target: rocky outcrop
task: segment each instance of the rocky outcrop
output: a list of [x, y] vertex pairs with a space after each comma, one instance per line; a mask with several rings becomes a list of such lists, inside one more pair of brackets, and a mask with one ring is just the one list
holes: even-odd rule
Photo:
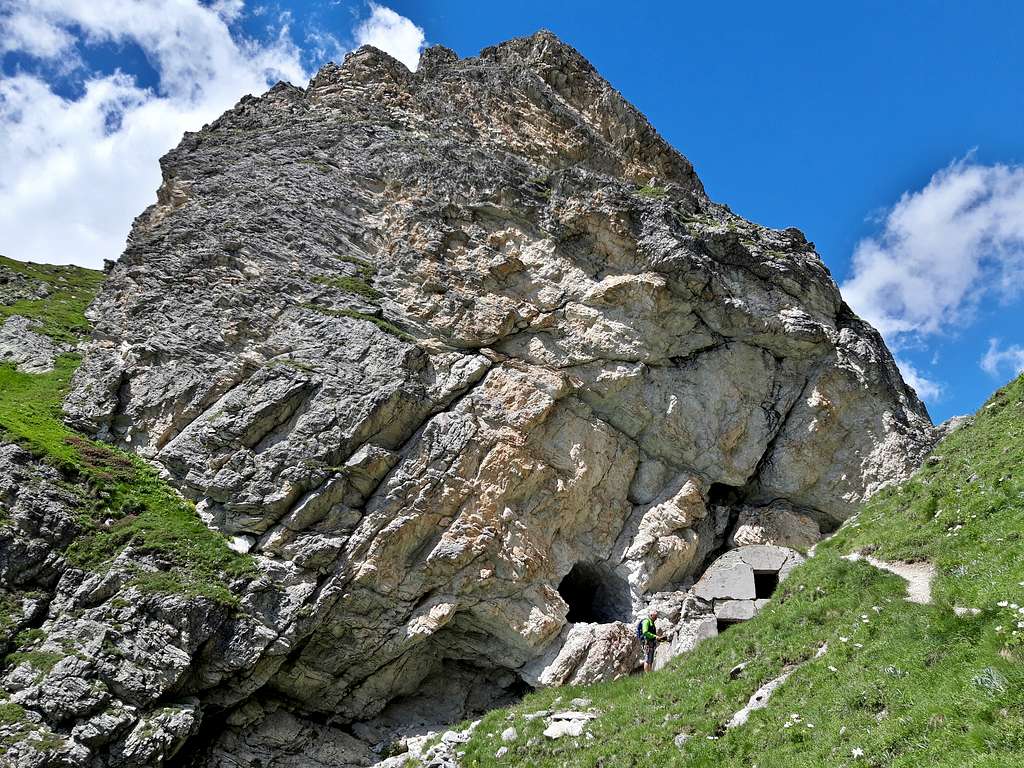
[[138, 587], [138, 574], [158, 572], [164, 566], [154, 553], [130, 546], [98, 573], [74, 566], [66, 554], [88, 526], [89, 488], [69, 482], [64, 474], [15, 445], [0, 443], [0, 650], [6, 655], [0, 681], [0, 741], [5, 747], [0, 766], [16, 768], [44, 768], [69, 765], [138, 768], [159, 765], [174, 756], [199, 729], [206, 705], [237, 705], [260, 683], [259, 657], [283, 651], [289, 639], [285, 628], [302, 608], [303, 585], [280, 571], [265, 570], [263, 579], [249, 584], [241, 604], [233, 607], [195, 594], [158, 593]]
[[46, 373], [53, 370], [56, 358], [61, 354], [70, 350], [70, 345], [62, 344], [36, 331], [39, 324], [19, 315], [11, 315], [0, 326], [0, 363], [11, 363], [20, 371], [36, 374]]
[[25, 273], [24, 268], [16, 269], [11, 267], [14, 262], [0, 255], [0, 305], [5, 306], [13, 305], [20, 301], [31, 301], [44, 299], [50, 296], [53, 291], [52, 287], [47, 281]]
[[[731, 540], [801, 544], [810, 531], [833, 529], [876, 489], [907, 476], [930, 444], [931, 422], [875, 331], [852, 314], [813, 247], [799, 231], [760, 228], [708, 199], [691, 166], [578, 53], [544, 32], [460, 60], [444, 47], [427, 50], [416, 73], [376, 49], [364, 48], [318, 73], [305, 90], [284, 84], [240, 104], [165, 156], [158, 202], [140, 216], [90, 315], [96, 326], [64, 407], [70, 424], [154, 461], [213, 526], [254, 556], [259, 578], [237, 585], [241, 616], [202, 615], [206, 603], [127, 599], [97, 576], [70, 574], [45, 619], [77, 633], [123, 624], [153, 641], [152, 677], [115, 663], [105, 678], [96, 658], [66, 673], [97, 694], [87, 711], [62, 711], [39, 702], [28, 674], [8, 670], [8, 680], [51, 730], [78, 750], [72, 764], [160, 764], [185, 743], [193, 765], [227, 765], [232, 751], [259, 753], [268, 765], [287, 766], [288, 745], [317, 738], [324, 765], [346, 750], [363, 756], [348, 734], [386, 742], [391, 727], [428, 713], [450, 721], [516, 696], [528, 685], [600, 679], [624, 673], [635, 661], [631, 617], [656, 592], [686, 590]], [[70, 646], [90, 647], [83, 633]]]

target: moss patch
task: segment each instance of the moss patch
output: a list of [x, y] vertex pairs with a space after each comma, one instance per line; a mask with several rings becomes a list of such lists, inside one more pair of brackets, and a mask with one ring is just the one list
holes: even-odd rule
[[367, 282], [360, 278], [351, 276], [333, 277], [327, 277], [319, 276], [314, 278], [314, 281], [323, 285], [335, 288], [344, 292], [362, 296], [372, 301], [380, 298], [383, 294], [370, 286]]

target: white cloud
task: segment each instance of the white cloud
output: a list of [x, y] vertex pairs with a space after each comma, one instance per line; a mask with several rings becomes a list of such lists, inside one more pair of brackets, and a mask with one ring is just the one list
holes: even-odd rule
[[72, 48], [74, 44], [74, 37], [65, 30], [51, 23], [41, 16], [30, 11], [14, 9], [2, 17], [3, 27], [3, 34], [0, 38], [0, 52], [13, 51], [21, 51], [34, 56], [53, 58]]
[[410, 20], [390, 9], [370, 2], [371, 16], [359, 24], [354, 31], [357, 46], [372, 45], [387, 52], [403, 63], [411, 70], [417, 69], [420, 54], [426, 45], [424, 30], [416, 25]]
[[930, 402], [935, 402], [941, 399], [944, 389], [942, 384], [929, 378], [907, 360], [896, 357], [895, 361], [900, 370], [905, 382], [915, 390], [920, 398]]
[[[21, 74], [0, 81], [0, 234], [0, 253], [19, 259], [100, 266], [104, 258], [118, 257], [133, 218], [153, 200], [161, 179], [157, 159], [177, 143], [185, 130], [195, 130], [227, 109], [246, 93], [260, 93], [279, 78], [303, 82], [307, 77], [285, 27], [277, 39], [262, 44], [233, 36], [227, 25], [241, 13], [241, 3], [230, 0], [205, 7], [194, 0], [142, 0], [130, 4], [113, 0], [22, 0], [8, 5], [12, 12], [0, 19], [6, 45], [41, 59], [73, 56], [75, 32], [88, 43], [137, 44], [160, 76], [156, 92], [140, 87], [132, 77], [121, 73], [87, 76], [80, 97], [62, 98], [39, 75]], [[11, 25], [21, 32], [8, 34]]]
[[989, 342], [989, 347], [980, 364], [983, 370], [993, 376], [997, 376], [1008, 369], [1016, 376], [1024, 372], [1024, 346], [1016, 345], [1010, 345], [1002, 349], [1000, 339], [992, 338]]
[[[89, 73], [80, 67], [81, 94], [71, 99], [58, 94], [43, 76], [25, 71], [0, 81], [0, 254], [23, 260], [95, 266], [120, 255], [133, 218], [152, 202], [161, 177], [157, 160], [178, 142], [185, 130], [197, 130], [249, 93], [260, 94], [280, 78], [303, 86], [310, 75], [302, 65], [302, 51], [292, 42], [287, 16], [278, 16], [274, 38], [260, 42], [246, 37], [234, 26], [245, 11], [243, 0], [219, 0], [206, 4], [191, 0], [0, 0], [0, 52], [17, 51], [35, 58], [44, 69], [64, 72], [82, 63], [78, 55], [83, 46], [108, 43], [139, 46], [159, 78], [155, 89], [141, 87], [133, 76], [119, 72]], [[381, 6], [374, 6], [359, 35], [414, 64], [424, 36], [410, 21]]]
[[1024, 269], [1024, 166], [978, 165], [968, 157], [936, 173], [921, 191], [905, 193], [885, 218], [881, 235], [861, 241], [854, 250], [852, 276], [842, 287], [843, 295], [854, 309], [886, 335], [891, 343], [898, 343], [901, 336], [923, 336], [947, 332], [969, 322], [980, 302], [985, 298], [1011, 299], [1021, 292]]

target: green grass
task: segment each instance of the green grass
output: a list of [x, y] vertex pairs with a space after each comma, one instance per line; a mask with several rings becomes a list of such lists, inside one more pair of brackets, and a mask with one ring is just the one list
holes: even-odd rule
[[20, 631], [15, 639], [15, 643], [20, 647], [34, 644], [44, 639], [46, 635], [44, 631], [37, 628]]
[[26, 713], [23, 707], [17, 704], [9, 702], [0, 702], [0, 726], [8, 726], [23, 723], [26, 719]]
[[383, 294], [370, 286], [366, 281], [358, 277], [349, 276], [335, 277], [327, 277], [319, 276], [314, 278], [315, 282], [340, 290], [347, 293], [357, 294], [366, 298], [372, 301], [381, 298]]
[[643, 197], [650, 198], [659, 198], [663, 197], [668, 193], [665, 187], [650, 185], [645, 185], [637, 190], [637, 194]]
[[347, 309], [333, 309], [313, 304], [301, 304], [302, 307], [326, 316], [337, 317], [343, 317], [370, 322], [383, 331], [404, 341], [410, 342], [414, 341], [414, 337], [396, 325], [388, 321], [369, 314]]
[[[489, 713], [466, 747], [466, 768], [503, 765], [560, 766], [657, 766], [796, 768], [827, 766], [917, 767], [1014, 766], [1024, 764], [1024, 634], [1015, 624], [1024, 617], [1011, 607], [1024, 605], [1024, 476], [1024, 381], [1022, 377], [996, 394], [971, 426], [949, 436], [934, 453], [938, 458], [902, 487], [878, 495], [782, 585], [768, 608], [753, 620], [736, 626], [655, 674], [596, 686], [539, 690], [511, 709]], [[861, 562], [851, 563], [840, 558], [853, 550], [871, 551], [880, 558], [929, 559], [939, 568], [932, 606], [906, 603], [904, 581]], [[601, 714], [591, 728], [594, 738], [550, 740], [540, 736], [544, 721], [525, 722], [523, 713], [566, 706], [573, 697], [587, 697]], [[754, 713], [746, 725], [726, 732], [722, 727], [755, 690], [793, 662], [803, 664], [775, 694], [767, 708]], [[501, 730], [514, 723], [520, 735], [505, 757], [495, 760]], [[959, 618], [951, 610], [954, 605], [981, 609], [980, 615]], [[741, 660], [750, 665], [733, 681], [727, 672]], [[682, 731], [692, 734], [681, 750], [672, 741]], [[821, 659], [812, 658], [826, 641], [830, 649]]]
[[[99, 571], [129, 545], [137, 552], [150, 554], [166, 566], [166, 575], [160, 578], [141, 570], [136, 581], [140, 587], [205, 596], [231, 605], [237, 600], [227, 587], [228, 578], [249, 575], [253, 570], [252, 559], [228, 549], [225, 537], [205, 527], [191, 503], [181, 498], [140, 458], [88, 439], [63, 425], [60, 405], [79, 360], [74, 354], [59, 357], [52, 372], [39, 375], [19, 372], [10, 364], [0, 365], [0, 437], [15, 442], [60, 470], [80, 500], [82, 534], [73, 542], [66, 553], [72, 564]], [[57, 323], [69, 335], [88, 325], [83, 315], [67, 320], [64, 307], [53, 313], [44, 307], [38, 316], [46, 322]], [[45, 268], [34, 265], [18, 265], [33, 275]], [[87, 304], [92, 294], [82, 299]]]
[[47, 283], [51, 288], [51, 294], [45, 298], [33, 300], [23, 299], [8, 305], [0, 305], [0, 322], [13, 315], [21, 315], [40, 322], [40, 331], [54, 339], [66, 343], [74, 343], [90, 329], [83, 313], [94, 297], [103, 280], [103, 272], [72, 266], [56, 266], [19, 262], [0, 256], [0, 271], [5, 269], [35, 280]]
[[49, 672], [64, 656], [58, 653], [43, 651], [23, 651], [8, 654], [5, 659], [5, 664], [14, 667], [23, 663], [27, 663], [41, 673]]

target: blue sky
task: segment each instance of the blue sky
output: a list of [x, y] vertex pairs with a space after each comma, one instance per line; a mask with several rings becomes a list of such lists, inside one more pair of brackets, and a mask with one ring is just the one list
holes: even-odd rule
[[147, 0], [0, 0], [0, 167], [10, 169], [0, 181], [0, 253], [16, 258], [92, 264], [117, 256], [133, 216], [152, 201], [160, 177], [155, 161], [187, 129], [196, 129], [243, 95], [281, 77], [301, 83], [321, 64], [364, 42], [375, 42], [414, 66], [421, 45], [442, 43], [465, 57], [504, 39], [547, 27], [575, 46], [694, 163], [710, 195], [752, 220], [774, 227], [798, 226], [812, 239], [855, 309], [879, 326], [936, 420], [975, 409], [994, 388], [1024, 367], [1024, 93], [1019, 83], [1024, 67], [1024, 5], [1009, 2], [953, 3], [764, 3], [469, 2], [462, 0], [419, 0], [374, 6], [362, 0], [331, 2]]

